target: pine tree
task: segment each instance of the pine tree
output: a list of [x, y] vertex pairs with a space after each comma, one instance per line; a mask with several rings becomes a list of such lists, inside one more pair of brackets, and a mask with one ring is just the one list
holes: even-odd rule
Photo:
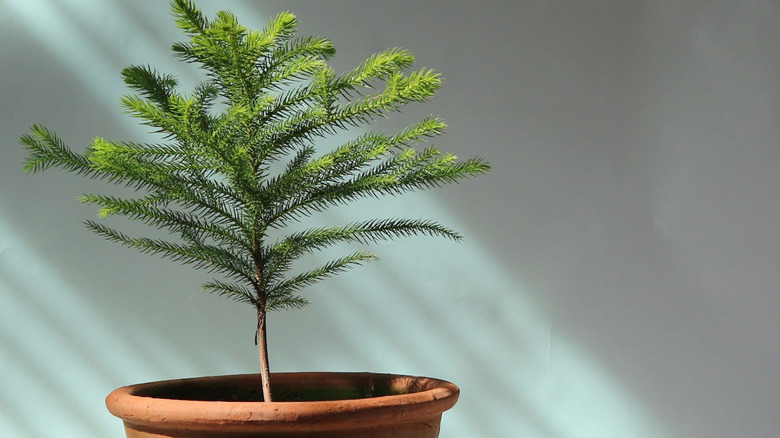
[[[256, 308], [258, 345], [264, 400], [271, 400], [266, 334], [266, 312], [307, 305], [299, 291], [325, 278], [377, 257], [364, 249], [293, 276], [289, 272], [295, 259], [341, 242], [368, 244], [413, 235], [428, 235], [460, 240], [458, 233], [432, 220], [378, 219], [288, 233], [288, 224], [327, 209], [359, 199], [433, 188], [489, 171], [489, 166], [481, 157], [462, 161], [432, 145], [418, 151], [414, 146], [442, 133], [446, 127], [444, 120], [431, 115], [392, 135], [369, 131], [329, 151], [317, 154], [317, 139], [368, 124], [410, 103], [428, 101], [441, 86], [441, 75], [429, 69], [407, 72], [415, 60], [409, 51], [394, 48], [373, 55], [352, 70], [338, 75], [326, 62], [335, 52], [332, 42], [321, 37], [296, 37], [297, 18], [287, 11], [278, 15], [261, 31], [246, 29], [230, 11], [219, 11], [211, 21], [189, 0], [174, 0], [171, 5], [178, 26], [190, 39], [173, 45], [173, 51], [182, 60], [199, 65], [206, 78], [187, 95], [179, 92], [176, 78], [145, 65], [133, 65], [121, 71], [125, 82], [135, 93], [122, 98], [121, 105], [130, 114], [163, 135], [163, 143], [149, 144], [96, 138], [83, 154], [73, 152], [53, 131], [36, 124], [20, 141], [29, 150], [25, 170], [34, 173], [53, 167], [135, 189], [136, 198], [127, 198], [102, 194], [85, 194], [80, 201], [99, 207], [99, 217], [123, 216], [169, 232], [173, 240], [131, 236], [98, 221], [86, 220], [86, 227], [103, 237], [149, 254], [155, 254], [211, 272], [217, 277], [202, 286], [207, 290], [248, 304]], [[285, 237], [270, 240], [272, 231]]]

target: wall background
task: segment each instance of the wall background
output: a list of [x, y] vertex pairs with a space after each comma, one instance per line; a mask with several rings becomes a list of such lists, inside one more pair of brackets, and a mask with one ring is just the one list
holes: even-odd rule
[[[392, 129], [429, 113], [440, 114], [452, 125], [441, 146], [462, 156], [483, 155], [495, 165], [492, 174], [456, 187], [332, 211], [325, 220], [391, 215], [435, 218], [460, 230], [468, 239], [462, 245], [420, 238], [377, 248], [384, 261], [321, 284], [308, 293], [313, 303], [306, 310], [273, 315], [270, 325], [274, 370], [365, 370], [433, 375], [454, 381], [463, 389], [460, 403], [444, 417], [443, 437], [506, 437], [511, 438], [775, 436], [780, 429], [779, 319], [780, 247], [780, 56], [780, 9], [775, 2], [753, 0], [729, 3], [651, 1], [387, 2], [200, 1], [208, 16], [220, 8], [233, 9], [247, 26], [262, 27], [275, 12], [291, 8], [301, 19], [301, 32], [326, 35], [336, 43], [335, 69], [344, 71], [372, 53], [395, 45], [412, 49], [421, 65], [442, 71], [447, 83], [436, 99], [386, 123]], [[16, 141], [33, 122], [45, 123], [79, 151], [94, 136], [143, 141], [146, 131], [121, 113], [117, 100], [126, 92], [118, 72], [126, 65], [145, 62], [192, 82], [197, 77], [170, 56], [168, 46], [179, 38], [164, 1], [0, 0], [0, 437], [44, 437], [58, 427], [57, 437], [120, 436], [120, 424], [103, 408], [103, 397], [116, 386], [165, 378], [255, 371], [252, 310], [202, 293], [197, 287], [205, 278], [173, 263], [145, 257], [90, 235], [79, 223], [95, 213], [74, 199], [100, 185], [54, 171], [31, 177], [20, 171], [24, 154]]]

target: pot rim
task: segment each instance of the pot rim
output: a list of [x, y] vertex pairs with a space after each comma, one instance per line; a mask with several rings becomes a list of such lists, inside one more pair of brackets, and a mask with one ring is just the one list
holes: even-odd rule
[[459, 395], [459, 388], [450, 382], [434, 378], [393, 374], [328, 372], [292, 372], [288, 373], [271, 373], [275, 386], [288, 384], [304, 386], [306, 381], [319, 385], [326, 381], [343, 382], [359, 382], [368, 379], [378, 379], [389, 383], [395, 388], [420, 388], [414, 392], [356, 399], [321, 401], [281, 401], [275, 402], [251, 401], [211, 401], [159, 398], [138, 393], [150, 394], [155, 391], [182, 385], [195, 384], [244, 383], [259, 382], [259, 374], [242, 374], [166, 380], [126, 386], [116, 389], [106, 397], [106, 406], [110, 412], [124, 421], [137, 427], [207, 429], [211, 427], [234, 430], [247, 430], [261, 426], [266, 430], [282, 431], [297, 430], [313, 426], [320, 430], [414, 421], [439, 416], [455, 404]]

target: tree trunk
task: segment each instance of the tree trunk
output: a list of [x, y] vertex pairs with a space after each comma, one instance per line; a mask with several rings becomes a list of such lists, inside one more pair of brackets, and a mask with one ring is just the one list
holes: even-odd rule
[[259, 357], [261, 376], [261, 380], [264, 402], [271, 402], [272, 400], [270, 380], [270, 371], [267, 347], [266, 312], [262, 310], [258, 310], [257, 341], [259, 353]]

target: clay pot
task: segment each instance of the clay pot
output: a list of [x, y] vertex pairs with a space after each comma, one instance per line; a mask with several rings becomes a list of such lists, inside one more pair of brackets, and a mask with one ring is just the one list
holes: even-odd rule
[[262, 402], [259, 374], [209, 377], [156, 382], [123, 387], [112, 392], [106, 399], [107, 410], [123, 420], [127, 438], [175, 437], [180, 438], [203, 437], [217, 438], [232, 437], [291, 437], [432, 438], [438, 437], [441, 414], [456, 403], [459, 393], [458, 387], [451, 383], [431, 378], [369, 373], [273, 373], [271, 377], [274, 401], [270, 403]]

